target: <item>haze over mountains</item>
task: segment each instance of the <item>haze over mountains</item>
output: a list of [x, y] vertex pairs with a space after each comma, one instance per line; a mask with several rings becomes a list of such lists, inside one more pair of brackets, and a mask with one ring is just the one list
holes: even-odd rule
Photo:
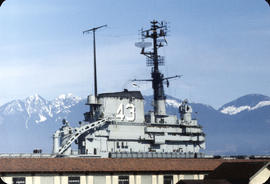
[[[207, 148], [204, 152], [208, 154], [220, 155], [263, 155], [270, 154], [270, 97], [258, 94], [252, 94], [243, 96], [224, 105], [217, 110], [206, 104], [195, 103], [191, 103], [193, 110], [193, 117], [197, 118], [203, 129], [206, 134], [206, 144]], [[1, 106], [0, 109], [0, 153], [31, 153], [33, 149], [38, 148], [43, 149], [43, 152], [51, 153], [52, 147], [52, 135], [62, 124], [62, 118], [67, 119], [73, 127], [78, 125], [78, 122], [83, 120], [83, 113], [89, 110], [89, 107], [85, 105], [86, 99], [76, 97], [71, 94], [61, 95], [57, 98], [52, 100], [47, 100], [38, 95], [34, 95], [22, 100], [14, 100]], [[172, 97], [167, 97], [166, 105], [168, 114], [178, 114], [178, 107], [182, 100]], [[153, 108], [151, 106], [152, 96], [145, 96], [145, 112]]]

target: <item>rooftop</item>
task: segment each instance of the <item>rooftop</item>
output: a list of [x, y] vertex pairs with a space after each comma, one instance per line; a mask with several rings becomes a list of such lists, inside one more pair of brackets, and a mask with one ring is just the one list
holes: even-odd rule
[[121, 92], [109, 93], [103, 93], [98, 95], [99, 98], [106, 97], [122, 98], [133, 98], [131, 97], [138, 99], [143, 99], [143, 97], [140, 91], [129, 91], [125, 89], [125, 90]]
[[194, 172], [209, 173], [215, 169], [224, 162], [245, 162], [245, 160], [234, 160], [212, 159], [179, 159], [149, 158], [106, 158], [0, 158], [0, 173], [40, 173], [52, 173], [59, 172], [57, 173], [74, 172], [171, 172], [169, 173], [178, 172]]
[[223, 163], [212, 172], [205, 178], [206, 180], [211, 179], [225, 179], [231, 182], [236, 183], [248, 183], [250, 179], [251, 178], [262, 169], [266, 167], [269, 167], [269, 162], [265, 161], [257, 162], [252, 162], [248, 161], [250, 162], [237, 162], [231, 163], [225, 162]]

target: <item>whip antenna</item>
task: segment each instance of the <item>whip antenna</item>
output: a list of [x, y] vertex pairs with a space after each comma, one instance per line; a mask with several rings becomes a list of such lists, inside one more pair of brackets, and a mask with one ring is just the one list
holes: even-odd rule
[[93, 32], [93, 47], [94, 63], [94, 83], [95, 97], [97, 97], [97, 77], [96, 62], [96, 46], [95, 35], [95, 31], [101, 28], [106, 27], [107, 27], [107, 25], [103, 25], [101, 26], [92, 28], [88, 30], [84, 31], [83, 30], [83, 34], [90, 33], [88, 32]]

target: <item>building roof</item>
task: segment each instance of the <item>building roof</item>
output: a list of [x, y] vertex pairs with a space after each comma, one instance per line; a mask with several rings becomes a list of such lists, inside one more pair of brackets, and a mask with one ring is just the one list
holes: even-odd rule
[[207, 176], [205, 179], [225, 179], [233, 183], [235, 183], [235, 182], [239, 184], [244, 183], [248, 183], [250, 179], [251, 178], [259, 171], [263, 168], [269, 166], [269, 162], [262, 161], [260, 162], [256, 161], [258, 162], [245, 162], [223, 163]]
[[179, 184], [232, 184], [228, 181], [223, 179], [219, 180], [221, 179], [218, 179], [214, 180], [181, 180], [178, 182], [176, 183]]
[[213, 170], [222, 163], [221, 160], [201, 159], [157, 159], [146, 159], [110, 158], [0, 158], [0, 173], [32, 172], [164, 172], [168, 171], [173, 172], [181, 171], [186, 172], [208, 172]]
[[182, 172], [195, 172], [208, 173], [212, 171], [217, 168], [220, 164], [227, 160], [219, 159], [176, 159], [154, 158], [0, 158], [0, 173], [43, 173], [43, 172], [47, 173], [56, 172], [60, 173], [67, 172]]
[[131, 98], [133, 97], [137, 99], [144, 99], [140, 91], [131, 91], [125, 90], [121, 92], [109, 93], [103, 93], [98, 95], [99, 98], [106, 97], [122, 98]]

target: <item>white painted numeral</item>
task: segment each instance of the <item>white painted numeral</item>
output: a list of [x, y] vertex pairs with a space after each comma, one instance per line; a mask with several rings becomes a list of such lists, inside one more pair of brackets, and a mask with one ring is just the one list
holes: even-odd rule
[[129, 110], [129, 116], [126, 117], [127, 121], [134, 121], [135, 119], [135, 108], [133, 104], [127, 104], [126, 107], [127, 110]]
[[125, 117], [124, 112], [124, 105], [121, 103], [118, 108], [117, 111], [117, 113], [116, 118], [122, 120], [123, 121]]
[[[135, 106], [132, 104], [128, 104], [125, 106], [121, 103], [118, 108], [116, 113], [116, 115], [117, 113], [116, 118], [122, 121], [126, 119], [128, 121], [134, 121], [135, 119]], [[129, 111], [128, 112], [128, 114], [129, 115], [125, 116], [125, 110]]]

